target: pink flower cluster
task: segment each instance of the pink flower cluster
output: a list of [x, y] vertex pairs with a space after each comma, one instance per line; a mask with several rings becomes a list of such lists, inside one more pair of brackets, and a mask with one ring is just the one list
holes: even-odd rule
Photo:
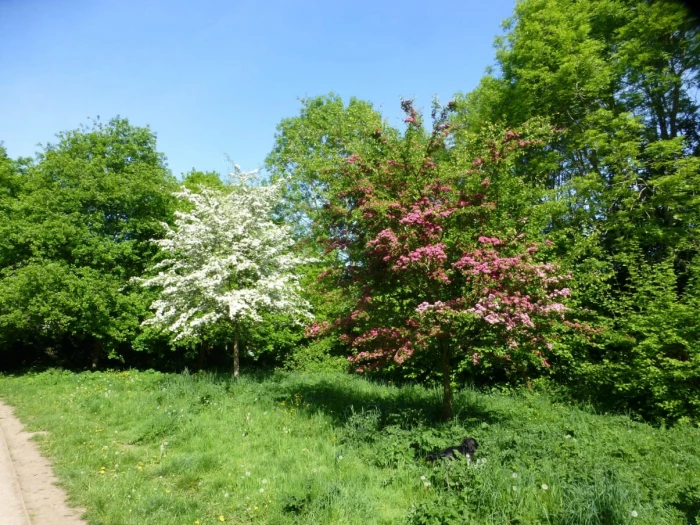
[[436, 301], [435, 303], [423, 302], [416, 309], [417, 314], [423, 314], [428, 311], [431, 310], [441, 311], [447, 305], [441, 301]]
[[412, 251], [405, 255], [400, 255], [393, 268], [394, 270], [404, 270], [408, 268], [412, 265], [420, 263], [428, 265], [432, 263], [441, 263], [448, 259], [445, 250], [446, 246], [439, 242], [438, 244], [425, 246]]
[[485, 244], [491, 244], [495, 246], [498, 245], [502, 245], [503, 243], [499, 238], [493, 237], [480, 236], [479, 238], [478, 236], [478, 242]]
[[417, 224], [422, 225], [430, 218], [445, 218], [450, 216], [457, 209], [455, 208], [444, 207], [438, 204], [433, 204], [424, 198], [420, 204], [414, 205], [412, 211], [399, 221], [402, 224]]
[[383, 247], [392, 251], [399, 247], [399, 242], [397, 236], [389, 227], [379, 232], [373, 240], [367, 242], [367, 247], [375, 249], [379, 247]]
[[370, 343], [380, 343], [371, 351], [361, 351], [347, 359], [354, 364], [364, 364], [356, 370], [361, 373], [367, 370], [378, 369], [386, 362], [393, 359], [397, 364], [401, 364], [413, 355], [415, 349], [413, 345], [399, 330], [383, 328], [373, 328], [352, 340], [352, 346], [356, 347], [360, 347]]
[[326, 321], [319, 322], [315, 322], [305, 327], [305, 337], [316, 337], [324, 334], [328, 332], [332, 328], [331, 324]]

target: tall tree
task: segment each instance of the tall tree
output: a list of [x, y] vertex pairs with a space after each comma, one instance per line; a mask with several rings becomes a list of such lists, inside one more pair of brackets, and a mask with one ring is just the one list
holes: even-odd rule
[[134, 127], [125, 119], [115, 119], [106, 124], [99, 123], [59, 134], [57, 143], [45, 146], [33, 163], [25, 164], [16, 177], [22, 182], [12, 190], [15, 196], [4, 200], [4, 212], [0, 216], [0, 327], [5, 348], [14, 347], [25, 354], [33, 345], [40, 354], [47, 347], [54, 354], [77, 363], [91, 362], [94, 366], [104, 355], [118, 356], [137, 332], [148, 302], [141, 290], [123, 289], [131, 277], [142, 273], [157, 250], [148, 240], [163, 233], [161, 222], [171, 220], [173, 210], [172, 183], [163, 155], [156, 150], [156, 136], [147, 128]]
[[360, 153], [369, 148], [374, 148], [378, 145], [372, 138], [378, 130], [383, 130], [386, 136], [396, 132], [385, 124], [380, 114], [368, 102], [353, 98], [346, 104], [339, 96], [332, 94], [303, 100], [299, 116], [285, 119], [278, 125], [274, 149], [266, 158], [266, 168], [274, 178], [286, 177], [285, 205], [278, 210], [289, 217], [297, 235], [307, 235], [310, 230], [310, 224], [325, 202], [325, 194], [343, 181], [338, 179], [345, 159], [351, 155]]
[[[686, 391], [700, 376], [696, 321], [687, 326], [688, 315], [697, 295], [695, 276], [700, 254], [698, 191], [700, 183], [700, 118], [695, 93], [700, 84], [700, 27], [681, 4], [668, 1], [526, 0], [518, 3], [513, 17], [505, 24], [506, 36], [497, 41], [498, 70], [486, 76], [474, 92], [457, 98], [460, 114], [453, 122], [475, 130], [499, 119], [513, 127], [533, 117], [544, 117], [561, 131], [550, 148], [525, 156], [516, 168], [523, 179], [529, 180], [533, 165], [547, 166], [551, 221], [547, 228], [560, 253], [574, 271], [577, 301], [608, 327], [600, 347], [581, 346], [574, 378], [579, 389], [587, 376], [603, 396], [657, 415], [690, 413], [694, 410], [685, 401], [671, 410], [666, 391]], [[674, 313], [662, 306], [668, 298], [661, 291], [669, 286], [676, 296]], [[640, 315], [658, 319], [653, 325], [639, 323]], [[606, 372], [608, 366], [618, 367], [618, 374]], [[658, 313], [665, 311], [666, 321], [659, 322]], [[654, 374], [641, 373], [652, 366]]]

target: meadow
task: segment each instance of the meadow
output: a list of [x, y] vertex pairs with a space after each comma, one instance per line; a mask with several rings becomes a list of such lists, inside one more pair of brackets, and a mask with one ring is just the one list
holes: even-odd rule
[[[87, 507], [86, 519], [93, 525], [113, 524], [334, 523], [540, 523], [601, 524], [632, 523], [700, 523], [700, 429], [687, 425], [658, 429], [625, 416], [596, 414], [591, 407], [570, 405], [543, 394], [524, 391], [486, 393], [468, 389], [456, 393], [454, 419], [440, 422], [440, 391], [419, 386], [395, 386], [341, 374], [307, 374], [280, 372], [244, 376], [236, 382], [226, 375], [128, 371], [83, 373], [50, 370], [41, 372], [0, 376], [0, 398], [11, 404], [30, 430], [48, 432], [37, 436], [41, 449], [53, 459], [56, 471], [73, 504]], [[468, 434], [480, 443], [473, 460], [426, 462], [427, 453], [458, 443]]]

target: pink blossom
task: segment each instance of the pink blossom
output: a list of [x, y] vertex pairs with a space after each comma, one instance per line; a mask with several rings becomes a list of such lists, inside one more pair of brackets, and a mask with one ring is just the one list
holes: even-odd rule
[[316, 337], [330, 330], [331, 326], [326, 320], [321, 322], [315, 322], [305, 328], [305, 337]]
[[503, 244], [503, 242], [497, 238], [495, 237], [491, 237], [481, 236], [477, 238], [480, 243], [495, 245], [494, 246]]
[[441, 243], [434, 245], [430, 245], [413, 250], [406, 255], [400, 255], [394, 268], [399, 270], [408, 268], [412, 264], [423, 262], [429, 263], [434, 262], [438, 263], [446, 260], [447, 258], [445, 251], [446, 246]]
[[436, 301], [435, 303], [431, 303], [425, 302], [421, 303], [416, 309], [416, 313], [422, 314], [429, 310], [434, 309], [439, 311], [446, 306], [444, 302], [440, 301]]

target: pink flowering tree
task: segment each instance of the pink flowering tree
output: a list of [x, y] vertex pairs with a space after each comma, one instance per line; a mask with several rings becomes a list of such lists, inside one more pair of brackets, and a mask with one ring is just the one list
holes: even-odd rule
[[432, 133], [424, 132], [421, 115], [410, 101], [403, 101], [407, 130], [401, 140], [393, 140], [378, 129], [376, 135], [377, 149], [372, 153], [348, 155], [337, 180], [343, 181], [337, 192], [331, 193], [315, 225], [334, 263], [321, 276], [332, 286], [342, 285], [354, 294], [354, 307], [334, 323], [309, 326], [309, 336], [335, 329], [352, 351], [349, 361], [361, 373], [390, 365], [400, 366], [419, 355], [428, 356], [426, 363], [441, 370], [444, 390], [444, 417], [452, 416], [452, 371], [454, 359], [467, 357], [474, 368], [488, 359], [505, 361], [515, 367], [549, 367], [550, 335], [564, 321], [567, 278], [555, 264], [547, 262], [548, 243], [526, 217], [528, 199], [523, 198], [524, 186], [511, 175], [513, 163], [529, 148], [542, 144], [543, 129], [535, 127], [518, 132], [510, 131], [473, 141], [467, 148], [455, 146], [449, 115], [453, 105], [434, 106]]

